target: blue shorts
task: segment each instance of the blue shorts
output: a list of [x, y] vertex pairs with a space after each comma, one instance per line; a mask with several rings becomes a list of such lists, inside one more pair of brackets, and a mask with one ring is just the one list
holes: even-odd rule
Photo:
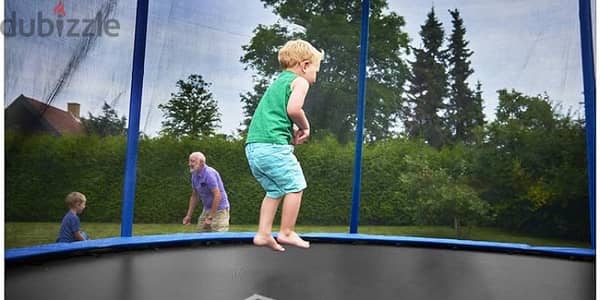
[[261, 143], [252, 143], [246, 145], [245, 150], [249, 165], [252, 173], [266, 192], [266, 196], [270, 198], [277, 199], [281, 198], [287, 194], [304, 190], [307, 186], [302, 169], [297, 159], [293, 153], [294, 149], [293, 145], [284, 145]]

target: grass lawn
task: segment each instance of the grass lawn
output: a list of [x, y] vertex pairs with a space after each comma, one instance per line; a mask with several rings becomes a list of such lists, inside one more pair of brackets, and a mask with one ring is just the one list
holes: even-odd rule
[[[5, 248], [14, 248], [53, 243], [57, 236], [60, 224], [56, 223], [32, 223], [12, 222], [4, 224], [5, 230]], [[585, 242], [542, 238], [513, 233], [491, 228], [474, 227], [469, 232], [467, 239], [474, 240], [521, 243], [537, 246], [552, 246], [590, 248], [590, 244]], [[448, 238], [455, 238], [454, 231], [451, 227], [433, 226], [360, 226], [359, 233], [370, 234], [412, 236]], [[185, 226], [178, 224], [133, 224], [133, 235], [147, 235], [181, 233], [195, 233], [195, 225]], [[82, 223], [82, 230], [86, 231], [92, 239], [120, 236], [120, 224], [110, 223]], [[315, 232], [348, 233], [348, 226], [315, 226], [299, 225], [296, 230], [301, 233]], [[230, 225], [230, 231], [245, 232], [256, 232], [257, 224], [250, 225]], [[275, 226], [274, 233], [279, 229]]]

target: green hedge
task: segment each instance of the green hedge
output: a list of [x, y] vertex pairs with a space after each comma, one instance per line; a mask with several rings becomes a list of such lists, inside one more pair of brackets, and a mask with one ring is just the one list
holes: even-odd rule
[[[84, 213], [85, 220], [92, 222], [120, 222], [124, 171], [125, 147], [126, 141], [124, 137], [113, 137], [67, 136], [58, 138], [50, 136], [40, 136], [24, 138], [13, 134], [7, 134], [5, 142], [6, 150], [6, 221], [60, 221], [66, 210], [63, 199], [70, 191], [80, 191], [88, 197], [88, 207]], [[190, 152], [203, 151], [207, 157], [207, 163], [217, 169], [223, 178], [232, 207], [231, 222], [235, 224], [257, 223], [258, 211], [264, 193], [250, 172], [245, 156], [242, 141], [229, 141], [219, 137], [196, 140], [188, 139], [179, 140], [166, 138], [140, 139], [136, 175], [135, 222], [146, 223], [173, 223], [180, 222], [186, 211], [191, 189], [187, 160]], [[352, 150], [330, 141], [327, 146], [309, 145], [298, 148], [297, 154], [302, 163], [310, 187], [305, 193], [303, 209], [298, 222], [318, 224], [340, 224], [348, 221], [352, 172]]]
[[[124, 137], [107, 137], [71, 136], [61, 137], [41, 136], [26, 138], [8, 134], [5, 141], [7, 162], [6, 215], [7, 221], [58, 221], [66, 210], [63, 200], [66, 194], [75, 190], [83, 192], [88, 198], [88, 207], [85, 212], [85, 220], [96, 222], [118, 222], [120, 218], [126, 141]], [[153, 139], [141, 139], [139, 146], [136, 182], [135, 221], [145, 223], [179, 223], [186, 210], [191, 190], [187, 160], [189, 153], [200, 150], [206, 154], [208, 164], [220, 171], [230, 199], [232, 223], [239, 224], [257, 223], [258, 211], [264, 193], [250, 172], [244, 153], [243, 141], [229, 141], [222, 138], [187, 139], [179, 140], [165, 137]], [[317, 143], [310, 143], [296, 148], [296, 153], [303, 167], [309, 188], [305, 191], [299, 223], [328, 225], [347, 224], [349, 219], [353, 176], [354, 146], [342, 145], [332, 139], [326, 138]], [[408, 144], [395, 141], [395, 145], [366, 146], [364, 161], [361, 217], [364, 222], [374, 224], [411, 224], [407, 200], [396, 180], [403, 171], [402, 161], [409, 152], [434, 151], [424, 147], [415, 148]]]
[[[522, 177], [547, 179], [549, 172], [538, 175], [522, 168], [516, 173], [509, 168], [514, 162], [506, 159], [490, 162], [489, 148], [458, 146], [436, 150], [419, 141], [393, 139], [365, 145], [363, 153], [360, 223], [366, 225], [465, 225], [482, 224], [523, 231], [530, 229], [532, 220], [542, 220], [534, 232], [543, 235], [587, 239], [587, 185], [584, 179], [569, 184], [571, 188], [557, 191], [556, 186], [535, 186], [535, 193], [507, 189], [507, 179], [517, 183]], [[66, 136], [62, 137], [44, 136], [24, 137], [7, 132], [5, 136], [5, 199], [6, 221], [59, 222], [66, 211], [64, 197], [71, 191], [82, 191], [88, 198], [88, 207], [84, 213], [83, 222], [120, 222], [126, 146], [126, 137]], [[134, 222], [139, 223], [179, 223], [186, 212], [191, 189], [187, 160], [190, 152], [204, 151], [208, 163], [220, 172], [231, 201], [231, 224], [257, 224], [260, 204], [264, 193], [251, 174], [244, 154], [243, 141], [214, 137], [198, 139], [162, 138], [140, 139], [137, 166]], [[296, 148], [296, 154], [301, 163], [308, 183], [298, 223], [314, 225], [348, 225], [350, 211], [354, 160], [354, 146], [341, 144], [331, 138], [322, 138]], [[490, 193], [501, 188], [504, 194], [519, 196], [520, 202], [498, 201], [497, 193]], [[571, 166], [565, 157], [564, 169], [574, 174], [584, 168]], [[557, 201], [538, 202], [540, 195], [550, 195]], [[513, 228], [513, 218], [528, 226]], [[486, 172], [494, 162], [496, 173]], [[552, 169], [553, 174], [559, 174], [560, 170]]]

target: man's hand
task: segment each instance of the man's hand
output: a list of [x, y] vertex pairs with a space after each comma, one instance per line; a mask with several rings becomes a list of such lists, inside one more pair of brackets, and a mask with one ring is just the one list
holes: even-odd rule
[[183, 219], [182, 224], [185, 225], [190, 225], [191, 223], [191, 216], [186, 215]]
[[212, 221], [212, 217], [206, 217], [204, 220], [203, 225], [204, 229], [205, 229], [209, 230], [211, 227]]

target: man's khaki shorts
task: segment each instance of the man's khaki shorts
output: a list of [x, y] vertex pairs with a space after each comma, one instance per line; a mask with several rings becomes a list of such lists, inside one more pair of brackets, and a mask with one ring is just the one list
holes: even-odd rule
[[218, 210], [213, 218], [212, 223], [208, 228], [204, 227], [204, 221], [210, 212], [210, 210], [203, 209], [201, 214], [198, 219], [197, 231], [202, 232], [227, 232], [229, 229], [229, 218], [230, 220], [229, 212], [229, 208], [221, 210]]

